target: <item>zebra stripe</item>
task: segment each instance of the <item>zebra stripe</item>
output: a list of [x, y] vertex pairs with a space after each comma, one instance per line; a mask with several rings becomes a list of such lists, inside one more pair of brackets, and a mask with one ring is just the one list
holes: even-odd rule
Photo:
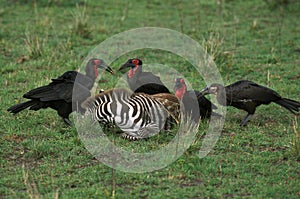
[[129, 135], [133, 138], [139, 139], [155, 135], [164, 127], [166, 119], [169, 115], [163, 104], [159, 101], [149, 95], [141, 93], [133, 93], [128, 90], [124, 89], [116, 89], [101, 93], [93, 97], [88, 98], [81, 106], [86, 109], [86, 115], [92, 114], [92, 119], [104, 124], [108, 123], [112, 123], [119, 127], [123, 131]]

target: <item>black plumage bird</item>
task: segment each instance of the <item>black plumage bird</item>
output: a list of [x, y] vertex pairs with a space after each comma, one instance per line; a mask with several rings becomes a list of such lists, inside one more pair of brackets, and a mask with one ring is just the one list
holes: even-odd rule
[[124, 70], [128, 68], [130, 68], [129, 72], [127, 74], [127, 81], [131, 90], [137, 93], [142, 92], [148, 94], [166, 93], [170, 93], [170, 92], [166, 86], [162, 83], [159, 77], [150, 72], [143, 72], [142, 68], [142, 64], [143, 64], [141, 60], [136, 58], [132, 58], [134, 59], [129, 59], [126, 63], [121, 66], [119, 70]]
[[177, 98], [181, 100], [184, 107], [184, 111], [186, 114], [190, 114], [190, 115], [197, 123], [201, 117], [201, 119], [210, 118], [212, 113], [212, 109], [217, 109], [217, 107], [213, 104], [198, 91], [192, 90], [187, 91], [187, 87], [183, 78], [176, 78], [175, 81], [174, 91]]
[[[69, 118], [69, 114], [78, 107], [81, 112], [81, 108], [80, 104], [91, 95], [90, 90], [93, 87], [95, 80], [98, 76], [98, 68], [104, 69], [109, 72], [113, 73], [112, 69], [102, 60], [93, 58], [88, 61], [85, 71], [86, 71], [86, 76], [76, 71], [68, 71], [54, 80], [53, 78], [51, 83], [45, 86], [39, 87], [31, 90], [22, 96], [30, 100], [25, 102], [14, 105], [6, 110], [14, 114], [15, 114], [27, 108], [37, 111], [37, 110], [47, 108], [51, 108], [57, 111], [58, 115], [63, 118], [63, 121], [67, 124], [71, 126], [72, 124]], [[74, 103], [72, 108], [72, 102]]]
[[249, 113], [247, 115], [241, 123], [241, 126], [245, 126], [255, 112], [257, 107], [263, 104], [267, 105], [273, 102], [285, 108], [291, 112], [291, 113], [295, 114], [299, 113], [300, 107], [300, 103], [294, 100], [289, 99], [281, 97], [278, 93], [271, 89], [257, 84], [251, 81], [242, 80], [234, 83], [225, 87], [220, 84], [213, 84], [205, 88], [202, 92], [202, 94], [215, 94], [218, 101], [221, 105], [226, 106], [232, 106], [244, 110]]

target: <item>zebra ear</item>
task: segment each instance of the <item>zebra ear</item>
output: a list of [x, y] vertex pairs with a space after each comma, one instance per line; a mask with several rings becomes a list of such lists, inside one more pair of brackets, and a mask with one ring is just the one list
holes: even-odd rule
[[105, 89], [100, 89], [99, 92], [99, 94], [102, 93], [106, 92], [103, 90]]

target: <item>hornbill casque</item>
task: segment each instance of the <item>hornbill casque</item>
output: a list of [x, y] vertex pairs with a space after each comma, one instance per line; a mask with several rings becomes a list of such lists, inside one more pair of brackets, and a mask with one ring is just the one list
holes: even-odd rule
[[142, 64], [143, 64], [141, 60], [137, 58], [134, 58], [130, 59], [124, 64], [120, 67], [119, 71], [126, 70], [124, 69], [130, 68], [129, 72], [127, 74], [127, 81], [131, 90], [136, 93], [140, 93], [141, 92], [152, 95], [152, 94], [163, 93], [170, 93], [170, 92], [166, 86], [162, 83], [159, 77], [150, 72], [143, 72], [142, 68]]
[[[36, 111], [40, 109], [50, 108], [54, 109], [67, 125], [71, 126], [72, 124], [68, 116], [78, 107], [79, 112], [83, 111], [80, 105], [86, 99], [91, 95], [90, 91], [93, 86], [95, 81], [98, 76], [98, 68], [103, 69], [113, 74], [113, 70], [101, 59], [92, 58], [88, 62], [85, 69], [86, 75], [82, 74], [76, 71], [67, 71], [62, 75], [55, 79], [52, 79], [52, 82], [48, 85], [36, 88], [24, 94], [23, 97], [30, 100], [25, 102], [14, 105], [6, 110], [14, 114], [15, 114], [29, 107], [29, 110], [33, 110]], [[73, 97], [73, 89], [75, 92]], [[72, 103], [76, 103], [72, 106]]]
[[212, 109], [217, 109], [217, 107], [213, 104], [198, 91], [194, 90], [191, 90], [187, 91], [187, 87], [183, 78], [176, 78], [175, 81], [174, 91], [177, 98], [181, 100], [184, 107], [184, 113], [190, 116], [195, 122], [199, 122], [200, 119], [210, 118], [212, 114]]
[[295, 114], [299, 113], [300, 109], [300, 102], [293, 100], [281, 97], [278, 93], [271, 89], [258, 84], [251, 81], [245, 80], [241, 80], [236, 82], [225, 87], [223, 85], [215, 83], [208, 86], [203, 90], [202, 89], [202, 94], [215, 94], [218, 102], [224, 106], [232, 106], [236, 108], [244, 110], [248, 113], [246, 117], [243, 120], [240, 125], [245, 126], [255, 112], [257, 107], [263, 104], [267, 105], [273, 102], [285, 108], [291, 112], [291, 113]]

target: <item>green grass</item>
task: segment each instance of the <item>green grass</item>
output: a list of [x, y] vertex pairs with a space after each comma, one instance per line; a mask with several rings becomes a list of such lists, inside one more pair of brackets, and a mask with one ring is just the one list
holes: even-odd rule
[[[99, 162], [86, 150], [75, 129], [66, 127], [53, 110], [25, 111], [14, 117], [5, 110], [13, 104], [23, 101], [22, 96], [28, 90], [49, 83], [51, 79], [68, 70], [77, 69], [86, 55], [98, 44], [113, 35], [129, 29], [149, 26], [169, 28], [186, 34], [201, 44], [207, 45], [207, 49], [214, 54], [217, 66], [226, 84], [242, 79], [248, 79], [271, 87], [283, 96], [299, 101], [300, 73], [300, 53], [294, 51], [300, 48], [299, 31], [300, 5], [299, 1], [269, 1], [257, 0], [253, 1], [227, 0], [219, 7], [216, 1], [141, 1], [110, 1], [106, 0], [72, 1], [57, 0], [49, 1], [2, 1], [0, 11], [0, 66], [1, 80], [0, 99], [1, 103], [0, 126], [0, 157], [1, 165], [0, 194], [1, 198], [123, 198], [239, 198], [243, 197], [258, 198], [299, 198], [300, 171], [299, 140], [299, 117], [294, 117], [287, 111], [273, 104], [259, 107], [254, 117], [247, 127], [241, 129], [238, 125], [246, 113], [232, 108], [228, 108], [225, 126], [215, 148], [203, 160], [197, 157], [201, 144], [203, 132], [207, 129], [207, 124], [201, 124], [195, 143], [174, 163], [163, 169], [148, 173], [138, 174], [115, 171]], [[168, 65], [183, 73], [195, 89], [201, 89], [206, 85], [185, 60], [170, 53], [147, 49], [128, 53], [111, 64], [115, 70], [131, 56], [143, 57], [144, 63], [159, 63]], [[117, 144], [131, 150], [148, 150], [155, 149], [172, 139], [172, 135], [152, 137], [146, 141], [130, 142], [121, 139], [118, 135], [110, 134], [109, 138], [114, 139]], [[114, 77], [104, 73], [100, 87], [104, 89], [111, 89], [122, 74], [118, 72]]]

